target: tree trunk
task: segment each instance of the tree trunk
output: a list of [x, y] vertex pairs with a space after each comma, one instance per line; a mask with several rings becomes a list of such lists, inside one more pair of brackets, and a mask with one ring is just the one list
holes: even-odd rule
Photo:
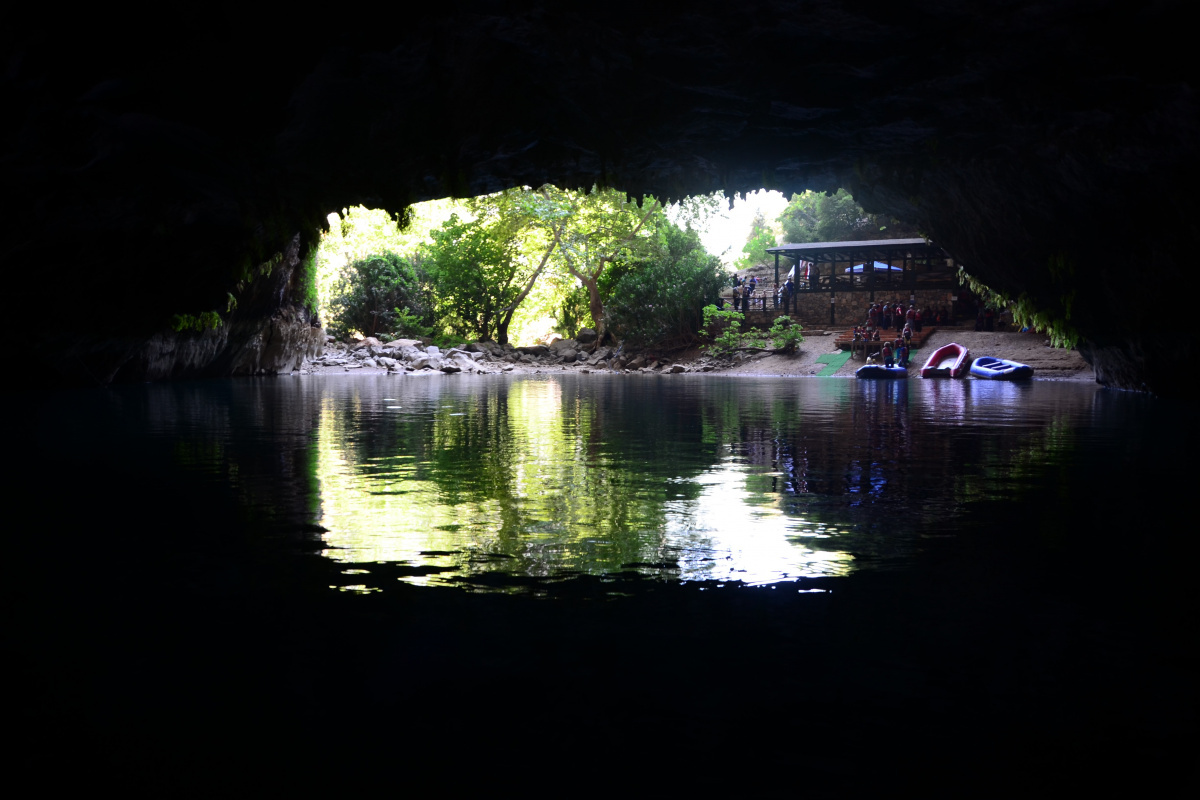
[[589, 310], [592, 316], [598, 336], [597, 341], [601, 341], [605, 331], [605, 326], [603, 312], [603, 305], [599, 293], [597, 281], [594, 279], [582, 279], [582, 281], [589, 291]]
[[502, 345], [507, 344], [507, 330], [515, 313], [516, 308], [520, 305], [529, 294], [538, 278], [548, 263], [551, 255], [557, 244], [557, 240], [550, 245], [544, 254], [538, 267], [532, 274], [519, 294], [510, 305], [501, 311], [497, 327], [497, 342]]

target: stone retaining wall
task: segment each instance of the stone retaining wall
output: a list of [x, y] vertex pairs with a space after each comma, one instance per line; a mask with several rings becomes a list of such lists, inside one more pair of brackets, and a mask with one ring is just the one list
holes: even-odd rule
[[[833, 295], [835, 315], [832, 325], [830, 319], [830, 292], [800, 292], [793, 298], [794, 306], [790, 315], [806, 329], [847, 328], [865, 322], [867, 305], [871, 302], [868, 292], [840, 292]], [[950, 294], [947, 290], [918, 290], [914, 293], [917, 309], [951, 307]], [[752, 325], [769, 324], [777, 317], [784, 314], [783, 309], [774, 307], [772, 298], [768, 296], [765, 314], [757, 302], [747, 316], [747, 323]], [[875, 294], [877, 302], [898, 300], [907, 308], [910, 295], [906, 292], [896, 292], [891, 295], [878, 290]]]

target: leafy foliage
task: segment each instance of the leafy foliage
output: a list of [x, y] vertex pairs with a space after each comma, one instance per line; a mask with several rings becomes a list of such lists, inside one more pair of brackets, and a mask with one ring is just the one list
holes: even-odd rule
[[915, 238], [921, 235], [914, 227], [885, 215], [868, 214], [843, 188], [834, 193], [826, 194], [810, 191], [793, 195], [789, 204], [778, 218], [783, 230], [783, 241], [791, 243], [842, 241], [855, 241], [892, 238]]
[[317, 315], [320, 307], [317, 283], [317, 248], [313, 247], [309, 249], [307, 254], [301, 263], [299, 280], [304, 291], [303, 302], [310, 314]]
[[541, 191], [549, 207], [555, 212], [546, 216], [550, 232], [557, 246], [554, 258], [557, 267], [577, 280], [587, 292], [590, 315], [602, 330], [606, 323], [604, 305], [619, 280], [619, 273], [661, 250], [660, 232], [667, 219], [663, 207], [657, 199], [647, 196], [639, 204], [618, 190], [593, 188], [587, 193], [559, 190], [546, 185]]
[[215, 329], [223, 325], [223, 321], [217, 311], [207, 311], [197, 315], [185, 314], [172, 316], [171, 327], [175, 332], [190, 331], [201, 332]]
[[582, 327], [595, 327], [595, 322], [591, 318], [589, 307], [587, 290], [581, 286], [576, 286], [564, 293], [555, 313], [557, 323], [555, 330], [559, 333], [569, 338], [573, 338]]
[[744, 320], [744, 315], [740, 312], [730, 310], [718, 309], [716, 305], [709, 305], [703, 308], [703, 325], [700, 332], [703, 336], [714, 339], [707, 349], [716, 354], [727, 354], [739, 348], [742, 344], [743, 336], [741, 329], [741, 324]]
[[767, 333], [767, 337], [778, 351], [789, 354], [795, 352], [804, 339], [802, 333], [802, 327], [788, 316], [781, 316], [776, 319]]
[[[333, 290], [326, 326], [336, 335], [344, 335], [356, 329], [369, 337], [384, 331], [398, 334], [415, 333], [398, 327], [402, 319], [428, 320], [429, 308], [422, 290], [418, 268], [410, 261], [394, 253], [387, 252], [361, 258], [351, 263], [345, 275]], [[398, 308], [404, 308], [408, 318], [397, 313]]]
[[425, 325], [419, 315], [412, 313], [407, 306], [402, 309], [394, 308], [393, 332], [398, 336], [417, 337], [428, 337], [432, 335], [433, 331], [432, 327]]
[[768, 224], [761, 210], [756, 212], [751, 224], [751, 231], [743, 248], [742, 254], [735, 262], [735, 269], [744, 270], [752, 267], [763, 261], [766, 255], [765, 249], [779, 244], [774, 229]]
[[334, 294], [344, 291], [340, 288], [343, 282], [356, 280], [351, 264], [377, 254], [394, 253], [414, 262], [419, 260], [418, 252], [430, 229], [441, 226], [461, 201], [441, 200], [417, 204], [396, 215], [382, 209], [368, 209], [358, 205], [327, 216], [329, 229], [321, 234], [313, 266], [316, 300], [313, 307], [322, 315], [327, 315], [331, 308]]
[[584, 324], [601, 330], [613, 323], [623, 335], [647, 342], [694, 335], [701, 323], [701, 306], [717, 297], [712, 285], [725, 278], [691, 229], [720, 210], [717, 196], [685, 199], [671, 211], [685, 226], [670, 223], [661, 203], [651, 196], [635, 202], [620, 191], [594, 188], [586, 193], [547, 185], [536, 189], [525, 187], [467, 200], [439, 201], [438, 213], [430, 213], [422, 203], [406, 211], [407, 228], [385, 211], [352, 207], [330, 217], [330, 230], [323, 236], [316, 261], [317, 291], [328, 327], [335, 333], [388, 331], [487, 339], [503, 342], [515, 334], [527, 341], [553, 329], [572, 336]]
[[803, 341], [802, 328], [788, 317], [782, 316], [776, 319], [768, 331], [749, 330], [741, 331], [741, 325], [745, 316], [740, 312], [718, 309], [714, 304], [703, 308], [704, 324], [701, 334], [714, 340], [708, 347], [710, 352], [720, 355], [725, 355], [740, 349], [768, 349], [768, 345], [780, 353], [793, 353]]
[[[1008, 308], [1012, 310], [1014, 322], [1019, 326], [1025, 326], [1046, 334], [1055, 348], [1074, 348], [1080, 340], [1079, 332], [1070, 320], [1075, 294], [1075, 288], [1064, 288], [1060, 296], [1061, 309], [1053, 310], [1036, 304], [1032, 296], [1024, 292], [1014, 298], [1005, 293], [994, 290], [968, 274], [960, 266], [959, 271], [959, 281], [967, 286], [988, 305], [994, 308]], [[1073, 277], [1073, 267], [1070, 262], [1061, 256], [1050, 258], [1049, 270], [1052, 280], [1067, 285]]]
[[542, 194], [521, 188], [473, 199], [467, 203], [471, 218], [460, 218], [456, 213], [439, 229], [430, 232], [433, 242], [429, 247], [427, 266], [434, 283], [437, 300], [437, 317], [454, 333], [507, 343], [508, 330], [517, 308], [528, 295], [548, 264], [556, 243], [542, 226], [563, 212]]
[[660, 253], [640, 261], [621, 275], [613, 288], [606, 311], [611, 328], [632, 345], [642, 346], [651, 344], [694, 339], [704, 322], [703, 307], [715, 301], [726, 278], [719, 259], [706, 253], [696, 232], [666, 223], [663, 237], [665, 246]]

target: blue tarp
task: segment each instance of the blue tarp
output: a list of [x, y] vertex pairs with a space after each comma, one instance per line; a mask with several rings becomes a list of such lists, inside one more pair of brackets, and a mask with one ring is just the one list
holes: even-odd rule
[[[898, 273], [903, 272], [903, 267], [891, 266], [882, 262], [874, 261], [874, 272], [893, 272]], [[846, 268], [845, 272], [849, 273], [862, 274], [865, 270], [866, 264], [859, 264], [852, 267]]]

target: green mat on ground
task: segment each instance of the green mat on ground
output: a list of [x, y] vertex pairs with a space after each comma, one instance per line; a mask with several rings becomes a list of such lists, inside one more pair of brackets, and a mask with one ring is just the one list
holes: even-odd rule
[[816, 361], [827, 365], [824, 369], [816, 374], [817, 377], [828, 376], [833, 374], [850, 360], [851, 354], [849, 351], [839, 351], [841, 352], [830, 353], [819, 356]]

